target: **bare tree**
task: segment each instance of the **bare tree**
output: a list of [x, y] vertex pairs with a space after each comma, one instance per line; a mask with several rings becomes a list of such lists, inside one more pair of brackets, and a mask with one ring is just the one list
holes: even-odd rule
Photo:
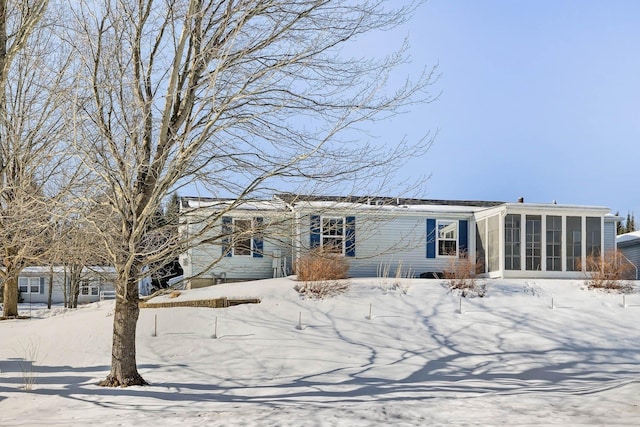
[[0, 193], [0, 244], [3, 267], [0, 272], [4, 288], [4, 317], [17, 317], [18, 288], [17, 281], [19, 273], [25, 266], [36, 263], [47, 251], [46, 236], [52, 210], [51, 206], [63, 183], [61, 178], [64, 155], [58, 148], [64, 126], [61, 114], [63, 89], [66, 84], [64, 69], [71, 63], [58, 41], [43, 23], [48, 0], [7, 1], [0, 0], [0, 179], [2, 186]]
[[385, 146], [358, 142], [357, 125], [393, 115], [411, 103], [431, 100], [426, 88], [432, 83], [433, 69], [395, 87], [390, 87], [390, 75], [406, 58], [402, 46], [396, 54], [376, 60], [343, 56], [340, 49], [370, 31], [391, 29], [408, 20], [417, 5], [411, 4], [393, 8], [393, 2], [376, 1], [330, 0], [103, 0], [100, 5], [71, 4], [78, 32], [68, 39], [75, 41], [87, 85], [79, 88], [78, 103], [82, 109], [83, 145], [78, 147], [87, 165], [100, 177], [108, 204], [117, 218], [117, 236], [102, 234], [117, 276], [111, 372], [101, 385], [122, 386], [146, 384], [136, 368], [135, 333], [139, 312], [137, 282], [146, 267], [185, 242], [170, 242], [157, 247], [148, 244], [154, 214], [168, 193], [193, 182], [215, 195], [230, 195], [235, 201], [229, 208], [287, 183], [291, 186], [310, 182], [327, 186], [339, 183], [361, 184], [366, 180], [382, 180], [406, 158], [424, 152], [429, 141], [410, 143], [402, 141]]

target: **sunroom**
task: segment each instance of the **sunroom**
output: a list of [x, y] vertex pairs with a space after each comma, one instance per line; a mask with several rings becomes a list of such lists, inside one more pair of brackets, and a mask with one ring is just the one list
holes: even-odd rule
[[609, 208], [550, 204], [509, 203], [475, 214], [475, 248], [477, 271], [489, 277], [521, 278], [583, 278], [587, 267], [587, 260], [601, 257], [606, 251], [615, 250], [615, 227], [616, 217], [609, 215]]

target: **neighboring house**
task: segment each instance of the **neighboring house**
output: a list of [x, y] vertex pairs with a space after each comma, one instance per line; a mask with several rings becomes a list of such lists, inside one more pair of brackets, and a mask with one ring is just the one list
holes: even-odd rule
[[640, 267], [640, 231], [636, 231], [624, 234], [623, 234], [616, 237], [616, 243], [619, 250], [625, 257], [628, 260], [634, 265], [635, 271], [636, 279], [640, 281], [639, 265]]
[[[52, 303], [64, 303], [65, 288], [69, 299], [69, 276], [62, 267], [55, 266], [52, 270], [49, 266], [25, 267], [18, 277], [18, 286], [21, 298], [26, 303], [48, 303], [50, 278], [53, 287], [52, 292]], [[115, 270], [111, 267], [99, 267], [84, 268], [81, 276], [78, 300], [79, 304], [98, 301], [107, 294], [110, 299], [114, 297]]]
[[[204, 286], [222, 281], [256, 279], [290, 274], [296, 259], [315, 247], [340, 254], [349, 260], [351, 277], [377, 276], [385, 269], [394, 274], [399, 265], [406, 275], [428, 277], [446, 270], [461, 259], [467, 257], [478, 266], [478, 272], [486, 277], [537, 278], [576, 278], [584, 276], [582, 259], [616, 249], [615, 230], [619, 217], [611, 215], [609, 209], [604, 207], [546, 204], [363, 197], [324, 197], [281, 194], [271, 200], [251, 201], [230, 209], [233, 200], [193, 198], [183, 198], [180, 233], [196, 236], [195, 245], [179, 257], [186, 277], [191, 277], [190, 287]], [[210, 227], [205, 234], [199, 235], [203, 227]], [[212, 224], [210, 218], [218, 218]]]

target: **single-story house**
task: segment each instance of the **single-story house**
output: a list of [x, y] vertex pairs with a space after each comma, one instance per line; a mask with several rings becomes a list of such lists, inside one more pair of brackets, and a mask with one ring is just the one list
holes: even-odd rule
[[640, 280], [640, 273], [638, 267], [640, 264], [640, 230], [628, 233], [617, 236], [616, 241], [617, 247], [624, 257], [632, 263], [636, 267], [635, 272], [636, 280]]
[[236, 206], [233, 200], [184, 197], [181, 202], [181, 233], [191, 235], [193, 244], [179, 259], [191, 287], [207, 286], [221, 281], [257, 279], [290, 274], [297, 259], [312, 249], [319, 248], [344, 256], [349, 262], [351, 277], [376, 277], [385, 269], [393, 274], [400, 266], [406, 275], [427, 277], [444, 271], [464, 257], [476, 264], [478, 273], [485, 277], [498, 278], [584, 278], [584, 261], [589, 255], [598, 256], [605, 252], [616, 249], [616, 224], [621, 218], [611, 214], [609, 207], [587, 206], [514, 202], [438, 200], [374, 197], [328, 197], [280, 194], [269, 200], [248, 201]]
[[[49, 295], [49, 286], [52, 285], [52, 303], [63, 303], [65, 299], [65, 291], [69, 299], [70, 287], [70, 274], [64, 267], [58, 266], [51, 267], [47, 266], [31, 266], [23, 269], [18, 278], [18, 288], [22, 301], [28, 303], [47, 303]], [[105, 298], [114, 298], [115, 269], [113, 267], [93, 266], [84, 268], [80, 274], [78, 304], [95, 302]]]

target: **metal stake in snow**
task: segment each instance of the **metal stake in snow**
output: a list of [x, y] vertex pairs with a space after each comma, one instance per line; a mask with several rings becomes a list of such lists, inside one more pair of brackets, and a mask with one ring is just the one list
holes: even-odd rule
[[552, 296], [551, 303], [551, 309], [555, 309], [554, 299]]
[[459, 299], [459, 313], [462, 314], [463, 314], [462, 305], [462, 296], [460, 296]]
[[151, 335], [154, 337], [158, 336], [157, 335], [157, 315], [158, 314], [154, 315], [154, 333]]
[[297, 327], [296, 325], [296, 329], [301, 330], [302, 330], [301, 316], [301, 312], [299, 312], [299, 321]]
[[622, 295], [623, 301], [623, 308], [627, 308], [626, 299], [626, 295], [624, 294]]
[[372, 303], [370, 303], [369, 310], [369, 314], [367, 318], [370, 320], [372, 319]]
[[216, 315], [214, 325], [214, 333], [212, 337], [212, 338], [217, 339], [217, 332], [218, 318]]

